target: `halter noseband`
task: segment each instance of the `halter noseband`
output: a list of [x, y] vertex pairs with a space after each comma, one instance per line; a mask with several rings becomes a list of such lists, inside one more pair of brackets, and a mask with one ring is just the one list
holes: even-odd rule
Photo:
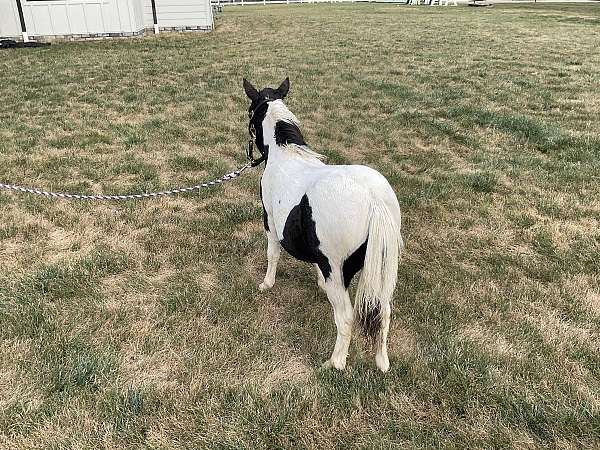
[[268, 150], [264, 153], [257, 147], [259, 152], [261, 153], [261, 157], [257, 159], [254, 159], [253, 152], [254, 147], [254, 143], [256, 136], [256, 130], [254, 124], [252, 123], [252, 119], [257, 110], [258, 110], [264, 105], [273, 100], [267, 96], [264, 100], [263, 100], [254, 108], [249, 112], [249, 121], [248, 130], [250, 137], [248, 144], [247, 154], [248, 160], [252, 168], [258, 165], [267, 160], [268, 154]]

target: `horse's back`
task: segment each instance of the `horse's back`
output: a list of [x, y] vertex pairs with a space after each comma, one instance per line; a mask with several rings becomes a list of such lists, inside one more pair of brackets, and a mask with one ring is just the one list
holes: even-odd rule
[[[343, 180], [342, 184], [348, 186], [350, 185], [354, 187], [354, 191], [361, 191], [365, 197], [375, 197], [384, 202], [399, 225], [400, 225], [400, 207], [395, 192], [385, 177], [378, 171], [370, 167], [362, 165], [339, 165], [337, 166], [324, 166], [329, 170], [331, 175], [327, 174], [332, 178], [337, 178]], [[323, 180], [322, 176], [319, 181]]]
[[386, 179], [377, 171], [366, 166], [348, 165], [346, 166], [325, 166], [320, 169], [321, 173], [307, 189], [307, 196], [313, 207], [313, 213], [315, 220], [317, 234], [321, 241], [324, 253], [329, 257], [341, 262], [350, 254], [360, 247], [367, 240], [369, 225], [369, 213], [374, 197], [384, 202], [388, 207], [395, 220], [400, 224], [400, 211], [395, 194]]
[[342, 166], [347, 167], [349, 171], [356, 180], [363, 185], [368, 187], [373, 195], [383, 201], [388, 207], [393, 216], [398, 222], [400, 225], [400, 209], [396, 194], [386, 178], [379, 172], [367, 166], [357, 165]]

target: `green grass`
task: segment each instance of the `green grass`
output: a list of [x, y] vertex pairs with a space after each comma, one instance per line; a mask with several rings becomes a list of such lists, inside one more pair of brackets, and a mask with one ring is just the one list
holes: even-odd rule
[[194, 184], [243, 165], [248, 106], [240, 82], [245, 75], [258, 86], [275, 85], [290, 75], [289, 108], [300, 118], [307, 141], [333, 163], [363, 163], [379, 169], [393, 184], [402, 207], [406, 251], [400, 268], [390, 340], [391, 373], [377, 372], [368, 342], [356, 335], [344, 373], [320, 368], [332, 350], [335, 334], [330, 305], [316, 286], [313, 268], [284, 256], [275, 288], [266, 295], [258, 292], [266, 264], [257, 169], [226, 185], [184, 197], [134, 203], [68, 203], [0, 192], [0, 448], [507, 448], [597, 448], [600, 441], [600, 127], [600, 10], [597, 5], [527, 5], [486, 8], [425, 8], [364, 4], [226, 8], [211, 34], [176, 34], [123, 41], [57, 43], [48, 48], [4, 51], [0, 63], [0, 181], [66, 191], [120, 193]]

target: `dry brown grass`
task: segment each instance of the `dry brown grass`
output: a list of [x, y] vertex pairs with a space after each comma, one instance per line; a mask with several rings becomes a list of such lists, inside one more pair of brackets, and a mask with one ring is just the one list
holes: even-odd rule
[[195, 195], [136, 203], [76, 204], [0, 194], [0, 448], [542, 448], [596, 448], [600, 438], [599, 371], [600, 287], [598, 268], [600, 209], [600, 141], [596, 124], [600, 123], [598, 9], [594, 6], [529, 5], [480, 8], [422, 8], [366, 4], [226, 9], [213, 34], [164, 35], [131, 41], [57, 44], [48, 49], [3, 52], [0, 82], [0, 180], [58, 190], [117, 193], [188, 185], [219, 176], [243, 163], [248, 104], [239, 84], [244, 75], [260, 86], [275, 84], [288, 74], [293, 82], [287, 106], [300, 118], [307, 141], [333, 163], [365, 163], [387, 175], [402, 203], [406, 251], [400, 268], [390, 340], [392, 371], [383, 377], [374, 367], [371, 347], [359, 336], [353, 341], [347, 372], [338, 373], [320, 368], [333, 346], [334, 329], [329, 303], [316, 286], [313, 268], [283, 256], [274, 290], [264, 294], [256, 290], [266, 265], [257, 172], [248, 172], [231, 184]]

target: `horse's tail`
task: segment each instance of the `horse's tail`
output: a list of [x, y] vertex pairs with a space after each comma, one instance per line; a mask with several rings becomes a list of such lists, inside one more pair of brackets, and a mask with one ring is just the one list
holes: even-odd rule
[[400, 224], [395, 220], [386, 204], [381, 199], [373, 198], [370, 206], [368, 236], [365, 258], [357, 289], [354, 308], [356, 321], [368, 337], [375, 338], [380, 334], [382, 323], [382, 313], [390, 314], [392, 298], [397, 279], [398, 262], [403, 243], [400, 231]]

